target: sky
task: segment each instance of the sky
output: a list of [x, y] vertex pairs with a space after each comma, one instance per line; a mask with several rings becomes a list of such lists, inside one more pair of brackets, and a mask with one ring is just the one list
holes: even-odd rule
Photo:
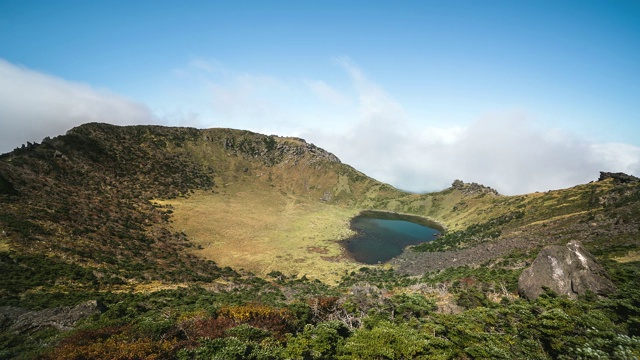
[[226, 127], [303, 138], [337, 155], [342, 161], [372, 177], [406, 191], [425, 192], [446, 189], [455, 179], [481, 183], [509, 195], [564, 188], [598, 179], [599, 171], [626, 172], [640, 177], [640, 1], [555, 1], [540, 0], [302, 1], [165, 1], [67, 1], [0, 0], [0, 154], [29, 142], [39, 142], [87, 122], [104, 122], [121, 125], [150, 124], [203, 128]]

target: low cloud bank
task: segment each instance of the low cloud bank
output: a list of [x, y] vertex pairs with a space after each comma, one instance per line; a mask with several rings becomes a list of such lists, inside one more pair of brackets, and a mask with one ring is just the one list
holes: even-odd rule
[[479, 114], [476, 120], [466, 124], [444, 125], [437, 119], [421, 119], [413, 117], [410, 111], [370, 77], [349, 57], [338, 57], [332, 61], [347, 79], [347, 83], [337, 76], [333, 82], [323, 79], [284, 79], [268, 75], [252, 74], [227, 68], [219, 62], [197, 59], [179, 72], [192, 80], [191, 89], [200, 89], [190, 95], [192, 99], [200, 97], [208, 106], [202, 110], [196, 126], [207, 127], [232, 127], [270, 134], [299, 136], [337, 155], [341, 160], [372, 177], [401, 189], [417, 192], [436, 191], [449, 187], [455, 179], [486, 184], [505, 194], [519, 194], [567, 187], [597, 179], [600, 171], [619, 171], [640, 175], [640, 148], [629, 144], [597, 143], [557, 129], [540, 128], [531, 113], [499, 110], [493, 114]]
[[461, 179], [467, 182], [478, 182], [494, 188], [504, 194], [513, 195], [568, 187], [597, 179], [600, 171], [620, 171], [632, 174], [640, 174], [640, 148], [626, 144], [596, 144], [551, 130], [538, 130], [518, 115], [481, 119], [464, 128], [407, 128], [388, 121], [365, 121], [346, 134], [322, 133], [315, 132], [304, 135], [321, 146], [329, 149], [345, 162], [373, 177], [402, 189], [417, 192], [441, 190], [450, 186], [453, 180]]
[[556, 129], [538, 129], [525, 112], [511, 112], [486, 115], [466, 126], [434, 127], [419, 121], [411, 121], [402, 106], [379, 86], [367, 78], [354, 63], [347, 59], [340, 59], [339, 63], [350, 77], [358, 95], [359, 119], [349, 130], [341, 132], [321, 131], [317, 129], [306, 132], [302, 135], [333, 152], [343, 161], [377, 179], [391, 184], [401, 189], [418, 192], [441, 190], [448, 187], [454, 179], [481, 183], [495, 188], [503, 194], [520, 194], [568, 187], [597, 179], [600, 171], [619, 171], [640, 175], [640, 147], [627, 144], [609, 143], [596, 143]]
[[27, 142], [40, 142], [44, 137], [59, 135], [80, 124], [90, 122], [105, 122], [121, 125], [140, 124], [154, 122], [154, 117], [147, 107], [110, 92], [96, 89], [84, 84], [69, 81], [21, 67], [0, 59], [0, 153], [6, 153]]

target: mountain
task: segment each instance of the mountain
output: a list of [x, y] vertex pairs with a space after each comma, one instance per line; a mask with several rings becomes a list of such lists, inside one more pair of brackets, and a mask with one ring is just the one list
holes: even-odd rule
[[[407, 193], [380, 182], [343, 163], [336, 156], [301, 139], [226, 129], [199, 129], [152, 126], [119, 126], [91, 123], [0, 156], [0, 308], [0, 358], [133, 358], [160, 357], [200, 358], [238, 349], [240, 358], [353, 358], [406, 358], [419, 356], [449, 358], [494, 358], [501, 354], [535, 354], [538, 359], [563, 357], [563, 347], [572, 358], [588, 350], [622, 349], [638, 356], [640, 309], [637, 281], [640, 241], [640, 180], [627, 174], [601, 173], [599, 180], [567, 189], [507, 197], [484, 185], [455, 180], [450, 188], [427, 194]], [[619, 291], [608, 298], [591, 298], [567, 303], [550, 293], [532, 302], [523, 303], [516, 293], [518, 276], [546, 245], [564, 245], [576, 239], [605, 266]], [[379, 210], [410, 215], [445, 232], [443, 237], [409, 249], [385, 265], [365, 266], [350, 259], [337, 241], [351, 235], [350, 219], [364, 210]], [[65, 314], [94, 301], [93, 315], [82, 323], [77, 314], [56, 328], [50, 314]], [[393, 333], [390, 353], [368, 353], [373, 338]], [[586, 341], [589, 327], [602, 331], [597, 344]], [[598, 323], [584, 323], [583, 313], [598, 317]], [[539, 313], [522, 319], [518, 307]], [[464, 325], [466, 320], [485, 325], [482, 330]], [[414, 341], [399, 346], [393, 335]], [[494, 316], [502, 316], [500, 331]], [[77, 324], [78, 332], [65, 332]]]

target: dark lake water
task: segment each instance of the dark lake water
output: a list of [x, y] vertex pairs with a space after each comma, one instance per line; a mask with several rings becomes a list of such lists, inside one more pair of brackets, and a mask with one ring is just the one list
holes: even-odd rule
[[369, 264], [375, 264], [385, 262], [396, 256], [400, 255], [407, 246], [415, 245], [434, 240], [441, 233], [437, 230], [425, 225], [426, 219], [389, 213], [369, 211], [354, 218], [351, 223], [351, 228], [358, 233], [350, 238], [343, 241], [343, 246], [357, 262]]

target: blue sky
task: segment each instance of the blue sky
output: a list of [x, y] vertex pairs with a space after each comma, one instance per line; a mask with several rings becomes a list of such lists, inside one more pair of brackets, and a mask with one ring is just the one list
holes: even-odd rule
[[0, 0], [0, 152], [7, 152], [23, 143], [63, 133], [71, 127], [91, 120], [122, 124], [158, 124], [200, 127], [228, 127], [303, 137], [330, 151], [349, 164], [378, 179], [411, 191], [441, 190], [457, 179], [480, 182], [510, 194], [561, 188], [596, 179], [600, 170], [640, 174], [640, 7], [639, 1], [296, 1], [24, 1]]

